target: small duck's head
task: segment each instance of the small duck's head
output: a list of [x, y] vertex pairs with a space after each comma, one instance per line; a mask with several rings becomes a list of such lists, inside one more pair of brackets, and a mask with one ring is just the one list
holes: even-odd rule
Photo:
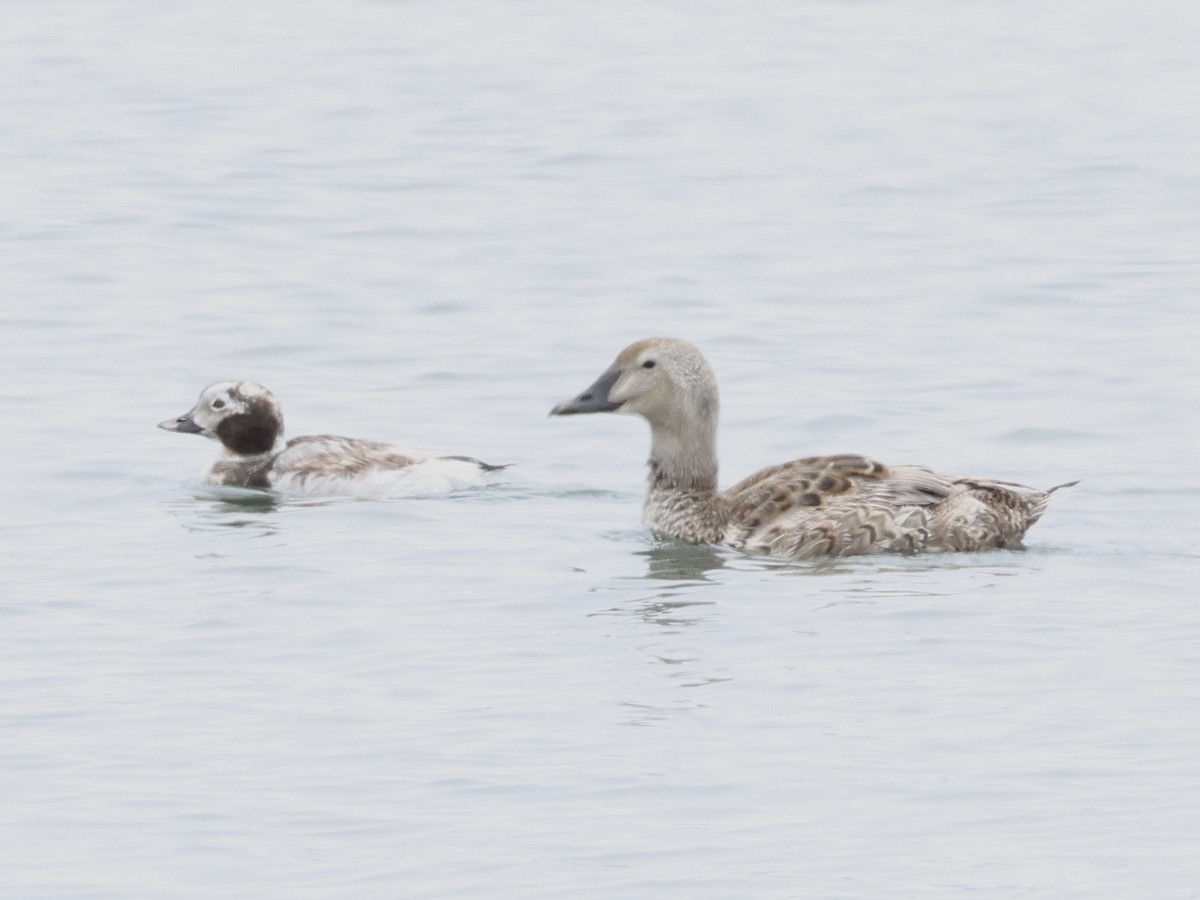
[[229, 452], [237, 455], [250, 456], [266, 453], [274, 449], [283, 432], [283, 420], [280, 408], [273, 394], [262, 385], [251, 382], [224, 381], [210, 385], [203, 390], [195, 406], [187, 414], [159, 423], [158, 427], [169, 431], [200, 434], [220, 442]]
[[719, 397], [715, 375], [701, 352], [689, 342], [672, 338], [648, 338], [636, 342], [623, 349], [609, 368], [582, 394], [553, 408], [550, 415], [568, 415], [599, 412], [614, 412], [641, 415], [656, 429], [685, 430], [699, 426], [715, 429], [719, 405]]

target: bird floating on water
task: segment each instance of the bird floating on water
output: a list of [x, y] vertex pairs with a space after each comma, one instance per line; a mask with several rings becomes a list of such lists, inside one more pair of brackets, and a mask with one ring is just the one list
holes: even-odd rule
[[720, 544], [753, 554], [800, 559], [892, 552], [976, 551], [1020, 547], [1023, 535], [1043, 514], [1052, 493], [1075, 482], [1044, 490], [997, 479], [944, 476], [918, 465], [889, 466], [856, 453], [802, 458], [763, 469], [724, 491], [718, 490], [716, 440], [719, 406], [717, 380], [707, 360], [695, 346], [677, 338], [648, 338], [629, 345], [587, 391], [553, 408], [552, 416], [607, 412], [641, 415], [651, 427], [648, 486], [642, 515], [646, 524], [672, 538], [690, 542]]
[[272, 392], [258, 383], [228, 380], [205, 387], [196, 404], [187, 414], [161, 422], [158, 427], [168, 431], [201, 434], [222, 444], [224, 452], [206, 473], [209, 484], [324, 496], [388, 497], [440, 492], [489, 483], [508, 465], [491, 465], [470, 456], [403, 449], [387, 443], [329, 435], [301, 436], [284, 442], [282, 410]]

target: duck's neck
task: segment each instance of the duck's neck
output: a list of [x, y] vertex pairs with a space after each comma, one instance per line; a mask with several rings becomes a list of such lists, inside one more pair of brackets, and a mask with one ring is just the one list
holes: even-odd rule
[[281, 452], [288, 443], [280, 436], [265, 450], [250, 452], [240, 451], [226, 445], [222, 445], [222, 459], [251, 463], [265, 463]]
[[644, 508], [644, 520], [650, 526], [675, 538], [693, 542], [714, 543], [722, 540], [728, 515], [722, 499], [717, 490], [716, 423], [715, 419], [688, 423], [682, 428], [667, 424], [652, 424], [652, 444], [649, 462], [648, 486]]
[[277, 433], [272, 443], [268, 444], [266, 436], [261, 436], [257, 445], [247, 442], [243, 450], [239, 451], [227, 443], [223, 443], [223, 452], [208, 474], [210, 482], [229, 486], [263, 488], [269, 487], [269, 473], [274, 457], [286, 446], [281, 433]]

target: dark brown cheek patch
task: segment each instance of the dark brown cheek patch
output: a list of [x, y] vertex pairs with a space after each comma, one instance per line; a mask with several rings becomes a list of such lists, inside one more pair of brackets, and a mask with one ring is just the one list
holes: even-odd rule
[[271, 417], [254, 416], [249, 414], [238, 414], [225, 419], [216, 427], [216, 433], [224, 446], [234, 453], [241, 455], [255, 455], [269, 452], [274, 446], [279, 430], [279, 422]]

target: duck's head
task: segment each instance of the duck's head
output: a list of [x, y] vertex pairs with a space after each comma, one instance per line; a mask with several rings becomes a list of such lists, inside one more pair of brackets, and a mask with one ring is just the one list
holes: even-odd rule
[[224, 381], [213, 384], [204, 389], [194, 407], [184, 415], [161, 422], [158, 427], [169, 431], [200, 434], [221, 442], [230, 453], [248, 456], [271, 452], [283, 433], [283, 420], [280, 408], [273, 394], [262, 385], [251, 382]]
[[610, 367], [583, 393], [554, 407], [550, 415], [568, 415], [599, 412], [614, 412], [641, 415], [655, 428], [686, 430], [700, 425], [715, 428], [719, 404], [716, 378], [707, 361], [695, 346], [683, 340], [671, 338], [648, 338], [636, 342], [623, 349]]

